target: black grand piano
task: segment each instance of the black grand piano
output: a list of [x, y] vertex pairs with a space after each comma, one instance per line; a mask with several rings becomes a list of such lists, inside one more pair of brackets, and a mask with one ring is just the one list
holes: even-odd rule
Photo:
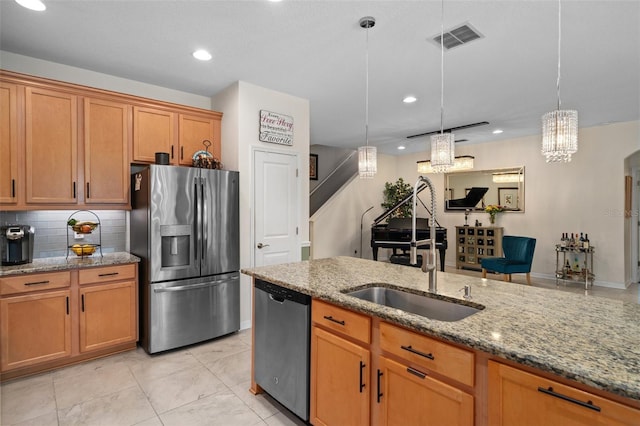
[[[404, 204], [412, 200], [413, 192], [374, 220], [371, 230], [371, 244], [373, 255], [373, 259], [377, 260], [378, 248], [391, 248], [394, 252], [389, 260], [393, 263], [409, 264], [409, 257], [408, 253], [412, 235], [412, 218], [391, 218], [387, 224], [381, 223], [384, 220]], [[445, 259], [446, 250], [448, 246], [447, 239], [447, 229], [439, 225], [436, 220], [436, 249], [439, 249], [441, 271], [444, 271]], [[429, 219], [423, 218], [416, 218], [416, 240], [418, 241], [430, 238]], [[417, 192], [418, 194], [427, 187], [426, 185], [419, 185]], [[418, 245], [418, 249], [424, 249], [429, 248], [429, 244]], [[425, 204], [418, 197], [418, 201], [429, 211]], [[401, 253], [397, 252], [401, 249]]]
[[[390, 218], [388, 224], [380, 223], [400, 207], [406, 203], [412, 200], [413, 194], [409, 195], [374, 220], [371, 231], [371, 244], [374, 260], [377, 260], [378, 248], [390, 248], [394, 251], [389, 261], [396, 263], [409, 264], [408, 250], [412, 235], [412, 218]], [[448, 208], [467, 209], [473, 208], [482, 198], [489, 188], [473, 187], [465, 198], [448, 201]], [[441, 271], [444, 271], [446, 250], [448, 246], [447, 237], [447, 229], [440, 226], [436, 219], [436, 247], [439, 251]], [[418, 241], [430, 238], [429, 219], [416, 218], [416, 240]], [[429, 244], [417, 246], [419, 250], [429, 248]], [[418, 187], [417, 194], [426, 188], [426, 184]], [[418, 196], [418, 200], [429, 213], [429, 209]]]

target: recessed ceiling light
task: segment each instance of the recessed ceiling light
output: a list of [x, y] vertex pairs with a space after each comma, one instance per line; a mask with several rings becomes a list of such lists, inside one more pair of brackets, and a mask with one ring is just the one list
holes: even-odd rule
[[417, 98], [415, 96], [409, 95], [410, 96], [406, 96], [403, 100], [404, 103], [413, 103], [417, 101]]
[[26, 8], [36, 11], [44, 11], [46, 8], [45, 4], [41, 2], [43, 1], [37, 0], [15, 0], [17, 3]]
[[396, 148], [399, 150], [404, 150], [405, 148], [405, 146], [401, 146], [403, 145], [399, 146]]
[[491, 133], [495, 134], [499, 134], [503, 133], [503, 130], [501, 129], [496, 129]]
[[193, 57], [199, 60], [203, 61], [207, 61], [211, 59], [212, 59], [212, 55], [207, 51], [203, 49], [200, 49], [193, 52]]

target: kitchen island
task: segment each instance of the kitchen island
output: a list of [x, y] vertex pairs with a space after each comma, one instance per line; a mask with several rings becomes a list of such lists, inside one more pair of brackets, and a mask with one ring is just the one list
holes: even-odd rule
[[[473, 351], [478, 359], [485, 357], [485, 367], [477, 366], [476, 387], [486, 385], [486, 360], [502, 361], [564, 380], [582, 389], [592, 390], [635, 408], [640, 407], [640, 304], [567, 293], [492, 280], [447, 273], [437, 273], [438, 298], [456, 299], [461, 304], [479, 304], [486, 308], [468, 317], [454, 322], [437, 321], [363, 300], [344, 294], [350, 290], [382, 283], [416, 292], [425, 292], [427, 288], [427, 275], [416, 268], [346, 257], [315, 260], [241, 270], [246, 274], [312, 296], [315, 300], [322, 301], [396, 325]], [[464, 300], [462, 289], [471, 285], [471, 300]], [[477, 417], [484, 418], [483, 410], [476, 404]], [[477, 389], [478, 395], [487, 393]]]

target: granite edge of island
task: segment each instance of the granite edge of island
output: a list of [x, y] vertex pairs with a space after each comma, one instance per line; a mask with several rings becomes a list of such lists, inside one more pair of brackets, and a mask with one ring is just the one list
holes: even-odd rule
[[[413, 314], [407, 313], [345, 295], [345, 289], [321, 289], [292, 283], [289, 273], [296, 268], [309, 268], [315, 261], [305, 261], [265, 267], [242, 268], [241, 272], [254, 278], [262, 279], [303, 293], [315, 298], [365, 314], [374, 316], [419, 332], [473, 349], [526, 366], [538, 369], [607, 392], [636, 401], [640, 401], [640, 378], [635, 378], [632, 382], [616, 379], [603, 373], [596, 379], [588, 368], [583, 369], [576, 365], [569, 367], [559, 367], [544, 357], [538, 357], [519, 347], [510, 347], [485, 339], [476, 338], [453, 331], [444, 330], [433, 325], [440, 322], [423, 318]], [[376, 285], [375, 281], [368, 284], [360, 284], [349, 287], [349, 292], [357, 287], [361, 288]], [[451, 294], [443, 296], [439, 294], [439, 298], [451, 298]], [[465, 279], [482, 280], [475, 277], [465, 277]], [[466, 304], [460, 296], [456, 301]], [[321, 260], [340, 259], [345, 257], [321, 259]], [[520, 286], [526, 290], [533, 287]], [[357, 259], [358, 263], [367, 260]], [[397, 264], [390, 266], [397, 269]], [[280, 270], [284, 273], [273, 273]], [[514, 286], [519, 286], [519, 284], [508, 284]], [[374, 262], [379, 265], [384, 262]]]
[[35, 259], [30, 263], [20, 265], [4, 266], [0, 266], [0, 277], [22, 275], [26, 274], [51, 272], [109, 266], [123, 264], [138, 263], [141, 259], [134, 255], [127, 252], [115, 252], [113, 253], [106, 253], [101, 256], [73, 257], [57, 257], [39, 258]]

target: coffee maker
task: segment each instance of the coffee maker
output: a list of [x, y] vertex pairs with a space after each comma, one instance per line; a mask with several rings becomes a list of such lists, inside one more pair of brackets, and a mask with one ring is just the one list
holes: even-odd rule
[[35, 230], [34, 227], [27, 225], [10, 225], [0, 227], [0, 238], [2, 262], [3, 266], [31, 263], [33, 259], [33, 250]]

